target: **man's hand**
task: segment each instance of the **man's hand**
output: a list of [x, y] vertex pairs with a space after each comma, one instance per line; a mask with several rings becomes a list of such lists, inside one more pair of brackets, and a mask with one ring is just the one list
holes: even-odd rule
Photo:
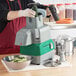
[[48, 7], [46, 10], [47, 16], [51, 15], [51, 13]]
[[27, 9], [23, 10], [20, 10], [18, 14], [19, 17], [23, 17], [21, 16], [26, 17], [35, 17], [36, 12], [31, 9]]

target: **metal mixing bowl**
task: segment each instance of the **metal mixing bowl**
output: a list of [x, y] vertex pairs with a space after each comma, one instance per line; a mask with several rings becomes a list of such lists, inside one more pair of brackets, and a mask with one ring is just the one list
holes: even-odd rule
[[[15, 70], [19, 70], [24, 68], [29, 65], [30, 65], [31, 61], [31, 57], [30, 56], [22, 55], [10, 55], [12, 56], [7, 56], [2, 59], [9, 68]], [[12, 60], [17, 57], [23, 57], [27, 59], [26, 61], [20, 62], [11, 62], [11, 60]]]

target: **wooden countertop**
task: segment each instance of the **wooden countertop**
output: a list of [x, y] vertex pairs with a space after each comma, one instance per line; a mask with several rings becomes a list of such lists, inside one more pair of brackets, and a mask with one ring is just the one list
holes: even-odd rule
[[[21, 72], [17, 72], [13, 73], [15, 72], [11, 73], [7, 72], [6, 68], [4, 66], [1, 62], [1, 58], [2, 58], [7, 55], [0, 55], [0, 76], [76, 76], [76, 51], [73, 56], [69, 57], [68, 60], [72, 63], [72, 67], [65, 67], [61, 68], [63, 67], [55, 68], [48, 69], [38, 70], [31, 71]], [[75, 50], [76, 50], [76, 49], [75, 48]]]

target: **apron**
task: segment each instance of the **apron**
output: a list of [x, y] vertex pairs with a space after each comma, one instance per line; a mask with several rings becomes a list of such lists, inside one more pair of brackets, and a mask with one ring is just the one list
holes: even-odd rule
[[[15, 19], [7, 23], [6, 27], [5, 28], [1, 34], [0, 32], [0, 54], [8, 54], [15, 53], [19, 53], [20, 49], [20, 47], [19, 46], [15, 46], [15, 39], [17, 31], [18, 31], [25, 26], [26, 26], [26, 18], [25, 17], [22, 17]], [[19, 5], [21, 11], [22, 9], [21, 5], [20, 0], [18, 0], [18, 3]], [[10, 12], [11, 10], [11, 8], [8, 0], [6, 0], [8, 4], [9, 8]]]

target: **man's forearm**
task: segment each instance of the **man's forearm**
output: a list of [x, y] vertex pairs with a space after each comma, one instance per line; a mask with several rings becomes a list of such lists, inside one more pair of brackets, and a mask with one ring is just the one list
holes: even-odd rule
[[19, 17], [18, 14], [19, 11], [12, 11], [8, 12], [7, 16], [7, 20], [13, 20]]
[[7, 16], [7, 20], [13, 20], [20, 17], [35, 17], [36, 12], [30, 9], [25, 9], [25, 10], [13, 11], [8, 12]]

